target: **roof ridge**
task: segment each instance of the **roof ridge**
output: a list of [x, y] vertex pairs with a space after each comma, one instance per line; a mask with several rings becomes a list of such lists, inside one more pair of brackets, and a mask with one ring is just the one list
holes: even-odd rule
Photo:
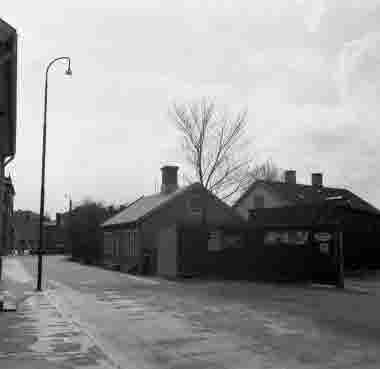
[[[149, 217], [152, 213], [166, 205], [171, 201], [179, 196], [183, 194], [187, 191], [197, 186], [202, 185], [198, 182], [195, 182], [177, 189], [176, 191], [167, 194], [163, 193], [157, 193], [150, 195], [146, 196], [142, 196], [134, 202], [120, 212], [109, 218], [104, 222], [103, 222], [101, 226], [109, 226], [123, 223], [127, 223], [129, 222], [112, 223], [113, 220], [119, 216], [124, 213], [124, 215], [128, 214], [128, 210], [134, 205], [143, 199], [150, 200], [155, 198], [159, 199], [162, 197], [161, 201], [159, 201], [151, 207], [147, 209], [145, 209], [145, 213], [138, 215], [134, 221], [140, 221]], [[128, 221], [132, 223], [132, 220]]]

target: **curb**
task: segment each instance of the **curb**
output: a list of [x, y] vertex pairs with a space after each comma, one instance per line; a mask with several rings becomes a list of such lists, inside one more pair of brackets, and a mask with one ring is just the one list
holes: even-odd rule
[[[74, 319], [72, 315], [67, 313], [54, 299], [53, 294], [48, 288], [45, 292], [41, 292], [47, 299], [52, 306], [54, 306], [57, 311], [65, 320], [81, 330], [94, 344], [99, 347], [109, 362], [108, 365], [111, 369], [124, 369], [122, 365], [115, 360], [107, 351], [105, 347], [94, 335], [90, 333], [91, 329], [87, 326], [75, 319]], [[54, 285], [54, 282], [50, 281], [48, 282], [52, 285]]]

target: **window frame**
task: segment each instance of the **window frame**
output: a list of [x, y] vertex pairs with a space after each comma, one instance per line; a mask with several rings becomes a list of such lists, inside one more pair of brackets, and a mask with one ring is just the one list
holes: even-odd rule
[[[201, 194], [191, 194], [187, 200], [187, 206], [189, 211], [191, 215], [202, 215], [203, 211], [202, 201], [202, 197]], [[193, 204], [194, 204], [194, 200], [197, 202], [199, 202], [199, 206], [198, 207], [194, 207]]]

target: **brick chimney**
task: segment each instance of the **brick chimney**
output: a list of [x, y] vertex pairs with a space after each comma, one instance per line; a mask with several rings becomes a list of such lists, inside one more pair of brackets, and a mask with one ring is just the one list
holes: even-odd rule
[[168, 194], [177, 190], [178, 188], [178, 177], [177, 173], [179, 168], [178, 166], [170, 166], [168, 165], [161, 168], [162, 176], [161, 193]]
[[312, 179], [311, 177], [312, 186], [321, 187], [323, 186], [323, 174], [321, 173], [312, 173]]
[[286, 170], [285, 173], [285, 183], [294, 184], [296, 184], [296, 171], [294, 170]]
[[62, 217], [60, 213], [56, 213], [56, 225], [57, 227], [61, 227], [62, 223], [61, 225], [62, 221]]

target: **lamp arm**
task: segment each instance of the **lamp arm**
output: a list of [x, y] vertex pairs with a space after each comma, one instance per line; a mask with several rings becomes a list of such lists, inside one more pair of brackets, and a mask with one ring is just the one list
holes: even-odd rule
[[47, 80], [47, 76], [50, 68], [56, 61], [61, 60], [67, 60], [69, 64], [69, 69], [71, 65], [71, 61], [70, 57], [60, 57], [53, 59], [48, 65], [46, 69], [45, 75], [46, 73], [46, 78]]

